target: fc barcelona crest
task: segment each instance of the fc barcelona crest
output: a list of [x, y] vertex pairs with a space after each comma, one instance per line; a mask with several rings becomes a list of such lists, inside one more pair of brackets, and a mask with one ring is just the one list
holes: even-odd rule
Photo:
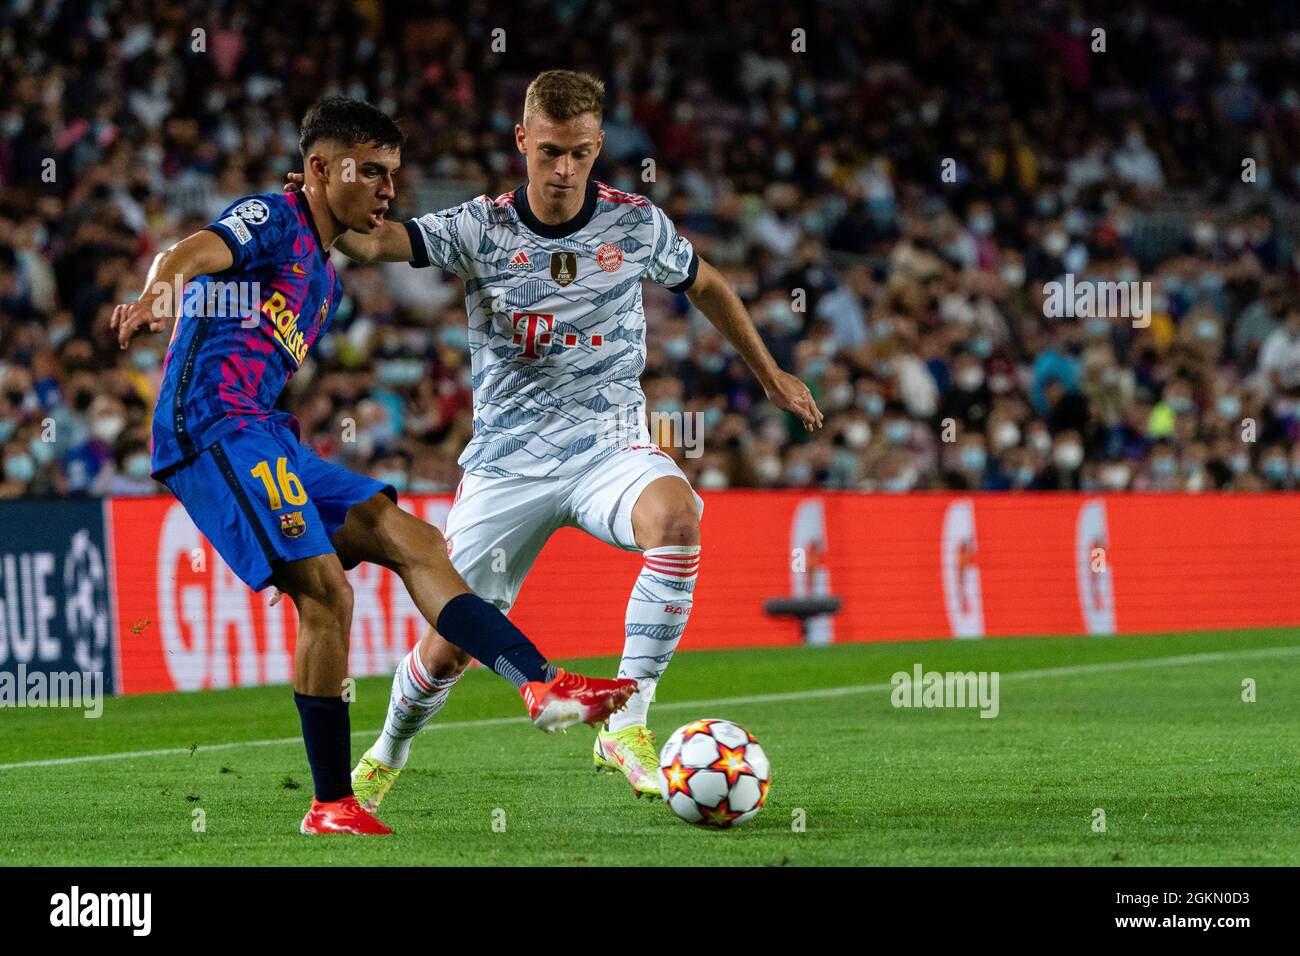
[[552, 278], [559, 286], [563, 287], [572, 283], [576, 277], [577, 256], [575, 252], [569, 251], [551, 252], [550, 263], [550, 273]]
[[306, 523], [301, 510], [279, 514], [280, 532], [287, 538], [293, 539], [303, 536], [306, 530]]

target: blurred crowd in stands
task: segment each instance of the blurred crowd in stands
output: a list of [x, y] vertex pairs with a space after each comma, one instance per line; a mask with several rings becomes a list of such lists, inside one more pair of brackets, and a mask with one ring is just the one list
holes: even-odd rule
[[[770, 405], [742, 362], [686, 299], [647, 284], [648, 354], [644, 384], [651, 412], [699, 416], [702, 455], [658, 433], [700, 488], [1246, 490], [1300, 485], [1300, 50], [1296, 7], [1270, 4], [1132, 5], [1120, 13], [1057, 2], [827, 2], [802, 8], [729, 0], [714, 8], [675, 0], [634, 7], [605, 0], [255, 3], [15, 0], [0, 15], [0, 497], [160, 493], [149, 477], [149, 423], [168, 337], [147, 337], [119, 352], [107, 325], [113, 305], [137, 295], [152, 257], [244, 195], [277, 190], [297, 158], [297, 118], [323, 92], [363, 96], [396, 116], [407, 131], [396, 212], [418, 216], [421, 195], [457, 200], [512, 190], [524, 177], [512, 134], [528, 79], [546, 67], [589, 69], [607, 82], [606, 141], [597, 178], [653, 198], [736, 287], [779, 363], [808, 382], [826, 415], [826, 429], [813, 435]], [[403, 265], [351, 266], [337, 256], [347, 294], [335, 323], [281, 398], [320, 454], [414, 492], [451, 491], [460, 476], [455, 461], [473, 429], [460, 281]], [[1042, 287], [1069, 274], [1074, 282], [1150, 282], [1149, 316], [1048, 317]]]

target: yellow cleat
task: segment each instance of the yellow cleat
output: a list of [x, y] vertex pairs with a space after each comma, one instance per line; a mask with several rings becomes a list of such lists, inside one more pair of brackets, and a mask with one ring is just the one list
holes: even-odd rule
[[395, 782], [401, 770], [387, 767], [378, 762], [367, 751], [352, 773], [352, 785], [354, 794], [363, 808], [373, 813]]
[[598, 730], [593, 755], [593, 762], [598, 770], [619, 771], [628, 779], [635, 796], [661, 797], [659, 765], [654, 736], [644, 725], [635, 725], [616, 732], [602, 728]]

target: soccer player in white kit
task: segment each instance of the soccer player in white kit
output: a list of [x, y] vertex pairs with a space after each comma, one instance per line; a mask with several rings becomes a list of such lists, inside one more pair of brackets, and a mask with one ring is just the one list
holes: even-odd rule
[[[473, 591], [507, 612], [547, 538], [562, 526], [575, 526], [619, 549], [642, 552], [645, 561], [629, 600], [619, 675], [637, 679], [641, 690], [596, 734], [595, 765], [623, 772], [637, 795], [659, 795], [657, 752], [646, 722], [649, 703], [686, 626], [700, 562], [699, 525], [703, 503], [673, 459], [652, 444], [645, 421], [645, 398], [639, 383], [645, 364], [645, 319], [640, 292], [643, 277], [686, 295], [743, 357], [775, 405], [798, 415], [809, 430], [821, 427], [821, 414], [805, 384], [776, 366], [737, 295], [650, 200], [588, 179], [601, 146], [602, 82], [586, 74], [558, 70], [542, 73], [530, 84], [515, 141], [527, 164], [528, 183], [495, 199], [485, 195], [444, 211], [338, 239], [339, 250], [356, 261], [403, 261], [450, 270], [465, 282], [474, 402], [474, 435], [458, 461], [465, 471], [444, 531], [452, 563]], [[431, 629], [397, 669], [384, 732], [354, 770], [354, 793], [371, 810], [387, 793], [407, 759], [411, 740], [441, 707], [470, 658]]]

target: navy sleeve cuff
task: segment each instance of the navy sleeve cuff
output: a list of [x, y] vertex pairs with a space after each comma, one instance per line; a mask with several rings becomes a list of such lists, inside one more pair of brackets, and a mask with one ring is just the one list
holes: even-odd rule
[[423, 234], [415, 219], [405, 221], [404, 225], [407, 231], [412, 251], [412, 257], [409, 264], [416, 269], [431, 266]]
[[688, 291], [693, 285], [697, 277], [699, 262], [698, 254], [693, 252], [692, 258], [687, 270], [687, 278], [682, 282], [674, 286], [667, 288], [670, 292], [678, 294]]
[[240, 268], [246, 260], [244, 249], [231, 235], [229, 231], [214, 224], [203, 227], [220, 237], [232, 254], [233, 261], [231, 269]]

